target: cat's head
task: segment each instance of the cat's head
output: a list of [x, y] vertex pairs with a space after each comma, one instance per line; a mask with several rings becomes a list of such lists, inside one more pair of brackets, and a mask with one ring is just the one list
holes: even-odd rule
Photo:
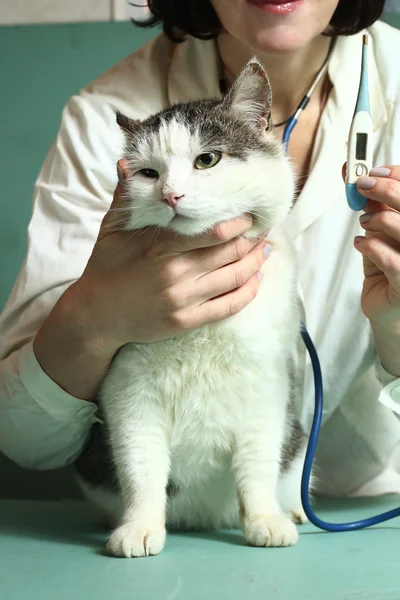
[[205, 100], [175, 105], [143, 121], [134, 121], [118, 113], [116, 120], [126, 135], [125, 157], [129, 164], [126, 188], [129, 205], [129, 221], [125, 228], [134, 229], [154, 225], [168, 228], [185, 235], [194, 235], [209, 229], [218, 222], [236, 217], [248, 212], [253, 214], [254, 224], [250, 234], [257, 234], [281, 224], [291, 207], [294, 186], [292, 171], [279, 143], [271, 133], [271, 89], [266, 73], [258, 62], [254, 60], [247, 65], [223, 100]]

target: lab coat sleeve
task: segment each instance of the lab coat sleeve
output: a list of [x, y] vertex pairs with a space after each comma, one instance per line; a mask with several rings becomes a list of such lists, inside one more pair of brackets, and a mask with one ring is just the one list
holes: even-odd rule
[[60, 467], [72, 462], [84, 445], [91, 425], [96, 419], [96, 408], [94, 404], [74, 397], [64, 391], [44, 373], [36, 359], [32, 346], [34, 336], [62, 293], [81, 276], [93, 248], [102, 218], [110, 205], [116, 181], [115, 164], [119, 157], [120, 133], [115, 122], [115, 111], [103, 97], [84, 92], [71, 98], [64, 110], [58, 135], [46, 159], [35, 185], [33, 212], [28, 231], [28, 253], [12, 292], [0, 319], [0, 450], [21, 466], [38, 469], [48, 469]]
[[92, 424], [96, 419], [96, 405], [70, 396], [56, 384], [44, 373], [36, 359], [32, 347], [31, 341], [0, 362], [0, 448], [10, 458], [23, 467], [35, 469], [53, 469], [73, 462], [81, 450]]

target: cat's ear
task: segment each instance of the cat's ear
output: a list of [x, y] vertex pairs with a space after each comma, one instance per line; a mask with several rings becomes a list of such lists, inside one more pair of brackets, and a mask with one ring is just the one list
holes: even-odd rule
[[118, 112], [116, 115], [116, 119], [117, 123], [121, 128], [123, 131], [129, 134], [134, 134], [137, 130], [140, 123], [140, 121], [131, 119], [121, 113]]
[[271, 128], [272, 91], [268, 77], [264, 69], [256, 59], [252, 59], [246, 66], [236, 80], [224, 101], [224, 106], [239, 118], [249, 122], [258, 128], [265, 130]]

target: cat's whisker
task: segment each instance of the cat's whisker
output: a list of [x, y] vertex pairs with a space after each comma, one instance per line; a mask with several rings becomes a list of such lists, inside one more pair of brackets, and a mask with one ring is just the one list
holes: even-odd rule
[[125, 235], [122, 236], [119, 241], [119, 244], [115, 246], [114, 251], [115, 249], [116, 253], [120, 252], [125, 245], [126, 245], [127, 241], [133, 238], [135, 233], [135, 231], [126, 230], [124, 231]]
[[265, 216], [266, 215], [261, 215], [261, 214], [254, 211], [251, 211], [251, 213], [252, 215], [257, 217], [257, 218], [261, 219], [266, 222], [270, 222], [272, 221]]
[[257, 220], [263, 224], [269, 226], [267, 227], [271, 227], [273, 226], [273, 222], [264, 216], [252, 211], [252, 215], [257, 218]]
[[[140, 209], [140, 218], [135, 220], [135, 229], [142, 229], [140, 220], [146, 220], [147, 222], [149, 216], [152, 217], [154, 216], [154, 211], [150, 208], [144, 202], [143, 205], [135, 205], [135, 209]], [[124, 229], [122, 226], [120, 229], [119, 225], [126, 225], [129, 221], [130, 213], [128, 209], [111, 209], [116, 211], [123, 210], [126, 212], [126, 217], [105, 225], [103, 226], [103, 230], [110, 231]], [[145, 227], [148, 227], [148, 224], [146, 223]], [[146, 208], [148, 210], [142, 210]]]
[[154, 243], [154, 245], [155, 245], [160, 234], [162, 228], [161, 226], [157, 226], [150, 241]]
[[123, 229], [122, 225], [126, 225], [126, 219], [123, 220], [115, 221], [111, 223], [106, 224], [102, 226], [102, 230], [109, 231], [118, 231]]

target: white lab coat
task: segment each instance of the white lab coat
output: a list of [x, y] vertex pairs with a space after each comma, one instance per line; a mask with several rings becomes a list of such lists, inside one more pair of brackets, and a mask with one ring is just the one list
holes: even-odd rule
[[[33, 215], [30, 223], [28, 254], [0, 321], [0, 449], [19, 464], [34, 468], [53, 468], [72, 462], [82, 448], [91, 425], [96, 419], [96, 405], [73, 397], [58, 387], [41, 369], [32, 351], [32, 338], [62, 292], [81, 275], [91, 252], [103, 216], [109, 207], [116, 182], [116, 162], [121, 154], [122, 136], [115, 122], [116, 109], [134, 118], [142, 118], [173, 103], [220, 95], [216, 42], [190, 39], [180, 45], [174, 45], [161, 35], [140, 50], [122, 61], [69, 101], [63, 113], [60, 130], [36, 182]], [[320, 122], [311, 162], [311, 173], [285, 225], [298, 251], [300, 285], [306, 312], [308, 329], [318, 350], [324, 376], [325, 398], [324, 421], [318, 452], [320, 490], [333, 494], [400, 492], [400, 422], [393, 412], [377, 401], [383, 386], [396, 379], [383, 370], [376, 355], [369, 324], [359, 307], [363, 279], [362, 258], [353, 246], [353, 236], [363, 233], [357, 217], [347, 206], [341, 172], [346, 156], [346, 141], [357, 95], [361, 53], [360, 35], [338, 38], [329, 66], [333, 88]], [[375, 132], [375, 166], [400, 163], [400, 62], [400, 32], [382, 23], [370, 27], [370, 82], [371, 106]], [[301, 417], [304, 427], [308, 428], [312, 419], [314, 397], [311, 367], [307, 359], [304, 371]], [[400, 399], [400, 386], [395, 381], [388, 392], [395, 401]]]

